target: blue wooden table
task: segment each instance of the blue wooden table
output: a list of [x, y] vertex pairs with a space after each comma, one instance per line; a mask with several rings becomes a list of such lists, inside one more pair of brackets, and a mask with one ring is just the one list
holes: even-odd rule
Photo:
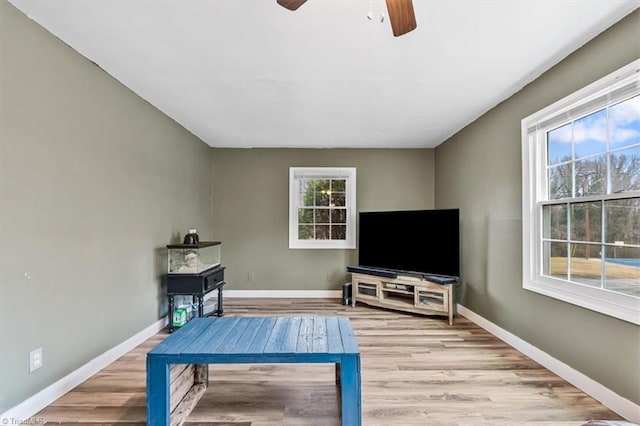
[[334, 363], [336, 368], [336, 382], [340, 385], [342, 426], [361, 426], [361, 387], [360, 354], [353, 330], [348, 318], [342, 317], [317, 317], [240, 317], [194, 318], [159, 344], [147, 354], [147, 425], [154, 425], [170, 426], [170, 364], [306, 363]]

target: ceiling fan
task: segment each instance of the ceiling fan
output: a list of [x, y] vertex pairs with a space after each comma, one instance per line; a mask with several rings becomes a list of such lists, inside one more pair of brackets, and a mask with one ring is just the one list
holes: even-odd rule
[[[414, 30], [417, 26], [413, 7], [412, 0], [385, 0], [394, 36], [400, 36]], [[304, 4], [307, 0], [277, 0], [278, 4], [289, 10], [294, 11]]]

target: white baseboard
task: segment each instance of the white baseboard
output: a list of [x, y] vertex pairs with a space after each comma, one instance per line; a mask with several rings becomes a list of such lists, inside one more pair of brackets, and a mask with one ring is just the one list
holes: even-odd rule
[[496, 325], [458, 303], [457, 312], [468, 319], [497, 337], [557, 375], [600, 402], [610, 409], [631, 422], [640, 423], [640, 406], [621, 396], [585, 375], [560, 361], [520, 338]]
[[37, 413], [71, 390], [91, 377], [143, 342], [163, 329], [166, 325], [166, 317], [159, 320], [130, 338], [105, 352], [66, 376], [42, 390], [31, 397], [0, 415], [0, 424], [18, 424], [22, 421], [26, 422]]
[[341, 298], [343, 293], [339, 290], [225, 290], [223, 293], [224, 298], [302, 298]]

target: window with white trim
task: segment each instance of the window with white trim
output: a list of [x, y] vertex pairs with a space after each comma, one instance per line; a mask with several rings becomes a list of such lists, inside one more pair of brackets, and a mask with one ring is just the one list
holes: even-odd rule
[[356, 191], [356, 168], [308, 167], [290, 167], [289, 197], [289, 248], [344, 248], [355, 249], [356, 227], [355, 195]]
[[523, 284], [524, 288], [640, 325], [640, 59], [632, 63], [577, 92], [522, 120], [523, 176]]

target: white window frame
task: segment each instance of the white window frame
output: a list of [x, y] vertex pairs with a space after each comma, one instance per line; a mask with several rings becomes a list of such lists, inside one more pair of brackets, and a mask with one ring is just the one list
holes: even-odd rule
[[[356, 249], [356, 167], [290, 167], [289, 180], [289, 249]], [[346, 234], [346, 240], [307, 240], [298, 238], [298, 219], [299, 185], [300, 179], [314, 178], [331, 179], [341, 178], [346, 179], [346, 196], [345, 201], [347, 213]]]
[[[546, 200], [547, 194], [546, 167], [546, 132], [587, 114], [599, 110], [640, 93], [640, 58], [582, 89], [537, 112], [522, 120], [523, 210], [523, 288], [535, 292], [636, 324], [640, 324], [640, 298], [563, 280], [556, 279], [543, 275], [542, 237], [543, 233], [541, 202]], [[633, 191], [632, 195], [639, 196], [640, 191]]]

